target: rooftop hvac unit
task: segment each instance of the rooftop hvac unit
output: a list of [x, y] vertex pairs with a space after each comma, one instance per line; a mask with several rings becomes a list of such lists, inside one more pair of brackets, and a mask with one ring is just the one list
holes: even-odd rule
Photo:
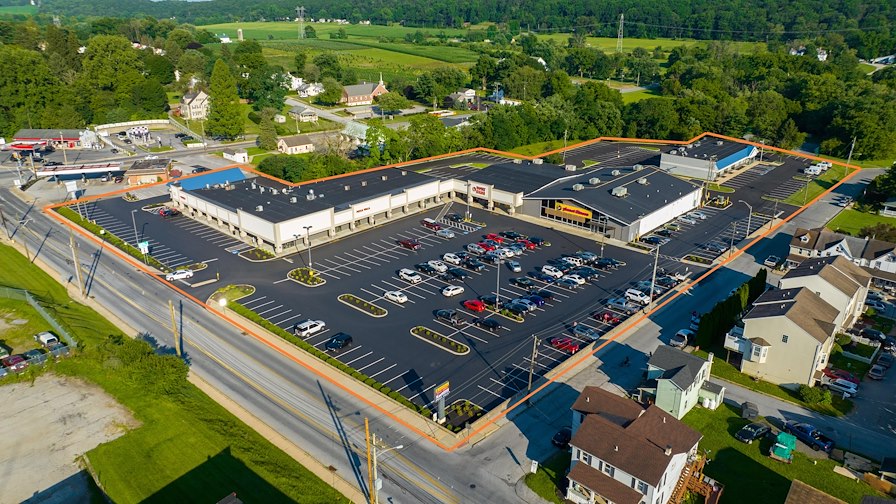
[[271, 192], [274, 195], [278, 195], [279, 193], [279, 191], [277, 189], [273, 188], [272, 187]]
[[614, 176], [619, 176], [621, 173], [621, 171], [617, 169], [615, 169], [611, 171], [611, 175]]
[[251, 185], [251, 187], [253, 190], [257, 188], [257, 186], [255, 182], [252, 182]]
[[407, 175], [407, 171], [406, 170], [402, 170], [401, 173], [402, 176], [406, 176]]
[[386, 181], [388, 178], [388, 176], [386, 175], [382, 175], [381, 178], [382, 181]]
[[572, 190], [577, 192], [580, 191], [584, 189], [584, 185], [580, 184], [575, 184], [572, 186]]
[[686, 150], [686, 148], [682, 146], [681, 146], [677, 148], [680, 153], [684, 153]]
[[677, 150], [674, 150], [674, 149], [668, 152], [671, 155], [675, 155], [677, 154]]
[[686, 145], [687, 149], [691, 149], [695, 146], [692, 144], [688, 144]]
[[350, 190], [350, 186], [348, 185], [344, 185], [344, 189], [345, 191], [349, 191]]
[[576, 166], [573, 164], [569, 164], [565, 165], [565, 170], [568, 171], [574, 171], [576, 170]]
[[588, 183], [592, 185], [596, 185], [600, 184], [601, 180], [600, 179], [596, 177], [593, 177], [588, 180]]
[[702, 143], [701, 141], [698, 141], [694, 143], [695, 147], [700, 147]]
[[367, 181], [365, 180], [360, 182], [362, 187], [367, 186]]
[[721, 146], [725, 143], [721, 140], [717, 140], [719, 141], [716, 141], [716, 145], [719, 146]]
[[513, 162], [515, 164], [522, 164], [522, 159], [514, 159]]
[[641, 185], [648, 185], [648, 179], [644, 177], [637, 179], [637, 183]]
[[612, 195], [617, 197], [622, 198], [626, 197], [628, 194], [627, 188], [624, 186], [618, 186], [614, 188], [613, 188], [611, 192]]
[[290, 203], [297, 203], [297, 197], [293, 196], [289, 198]]
[[256, 211], [259, 212], [263, 211], [263, 206], [261, 205], [257, 205], [255, 208]]
[[211, 185], [210, 187], [210, 184], [207, 183], [205, 186], [205, 187], [207, 190], [210, 189]]
[[541, 158], [537, 158], [532, 161], [533, 164], [539, 165], [543, 164], [544, 160]]
[[633, 171], [639, 171], [643, 169], [644, 167], [644, 166], [640, 164], [636, 164], [632, 166]]

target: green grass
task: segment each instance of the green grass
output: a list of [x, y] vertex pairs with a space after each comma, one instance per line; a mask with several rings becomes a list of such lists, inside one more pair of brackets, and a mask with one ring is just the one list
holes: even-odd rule
[[[33, 307], [26, 302], [4, 298], [0, 298], [0, 319], [7, 328], [0, 332], [0, 346], [4, 347], [11, 354], [21, 353], [25, 351], [39, 346], [32, 337], [41, 331], [52, 331], [51, 327]], [[18, 324], [12, 324], [17, 320], [27, 322]]]
[[[332, 23], [306, 23], [306, 26], [313, 27], [319, 40], [329, 40], [329, 33], [337, 32], [341, 28], [345, 30], [350, 40], [356, 37], [361, 38], [377, 39], [381, 37], [394, 38], [402, 38], [408, 33], [413, 34], [419, 31], [433, 35], [443, 32], [447, 35], [453, 37], [465, 35], [465, 30], [446, 28], [432, 29], [405, 27], [397, 25], [388, 26], [370, 25], [340, 25]], [[298, 39], [298, 27], [296, 22], [239, 22], [237, 23], [230, 23], [207, 25], [201, 27], [213, 33], [229, 35], [232, 39], [236, 41], [237, 29], [243, 29], [244, 39], [268, 40], [269, 35], [276, 39]]]
[[734, 189], [726, 186], [721, 186], [716, 183], [707, 183], [707, 189], [711, 191], [722, 193], [732, 193], [736, 191]]
[[734, 407], [724, 403], [714, 412], [696, 406], [683, 418], [683, 422], [702, 433], [703, 437], [699, 445], [701, 450], [709, 450], [708, 456], [710, 461], [705, 467], [705, 474], [723, 483], [725, 487], [721, 500], [722, 504], [752, 504], [760, 502], [784, 502], [792, 480], [797, 479], [826, 493], [850, 503], [858, 503], [864, 495], [876, 495], [875, 491], [864, 482], [851, 480], [832, 472], [837, 463], [827, 459], [811, 459], [799, 451], [794, 451], [793, 464], [784, 464], [768, 457], [769, 448], [772, 444], [772, 440], [764, 440], [747, 445], [734, 439], [733, 434], [751, 421], [740, 418]]
[[450, 46], [436, 46], [420, 45], [404, 43], [390, 43], [358, 39], [356, 40], [350, 39], [353, 43], [394, 53], [392, 56], [396, 61], [401, 62], [401, 55], [408, 55], [451, 63], [474, 63], [478, 58], [478, 54], [468, 49]]
[[525, 479], [526, 485], [542, 498], [550, 502], [557, 504], [563, 504], [564, 501], [558, 494], [561, 488], [565, 486], [564, 482], [566, 474], [569, 468], [571, 459], [568, 451], [563, 450], [556, 453], [543, 463], [539, 464], [537, 472], [526, 474]]
[[[196, 388], [185, 382], [176, 393], [165, 393], [140, 381], [138, 377], [154, 370], [130, 367], [119, 360], [102, 358], [100, 349], [111, 335], [120, 335], [121, 331], [90, 308], [72, 301], [63, 287], [11, 248], [0, 245], [0, 285], [29, 290], [38, 297], [82, 345], [82, 353], [55, 364], [55, 370], [63, 374], [82, 377], [96, 383], [132, 412], [142, 425], [115, 440], [90, 450], [87, 455], [97, 473], [99, 481], [114, 502], [195, 502], [215, 500], [235, 491], [246, 502], [288, 502], [315, 503], [328, 496], [327, 501], [344, 502], [344, 497], [333, 495], [333, 489], [237, 419]], [[164, 359], [155, 359], [155, 365]]]
[[172, 146], [166, 146], [162, 145], [164, 146], [157, 146], [148, 148], [147, 150], [151, 152], [157, 152], [155, 153], [164, 152], [175, 150]]
[[0, 16], [28, 15], [32, 15], [36, 14], [38, 10], [38, 6], [26, 5], [12, 5], [10, 6], [0, 6]]
[[250, 295], [256, 291], [255, 287], [247, 284], [239, 284], [237, 285], [231, 284], [216, 290], [210, 298], [216, 301], [223, 298], [229, 303]]
[[872, 72], [876, 71], [876, 67], [870, 64], [863, 63], [859, 63], [858, 65], [858, 69], [864, 73], [867, 74], [874, 73]]
[[[659, 47], [666, 53], [676, 47], [699, 45], [705, 45], [709, 42], [690, 39], [680, 39], [660, 38], [652, 39], [628, 37], [624, 37], [622, 49], [623, 53], [629, 53], [634, 49], [640, 47], [652, 52], [654, 48]], [[587, 37], [585, 42], [587, 46], [600, 49], [605, 52], [612, 53], [616, 50], [618, 40], [614, 37]], [[758, 48], [763, 48], [766, 44], [759, 42], [727, 42], [737, 51], [749, 53]], [[538, 34], [539, 39], [550, 39], [555, 40], [565, 46], [571, 34], [566, 33]]]
[[178, 105], [182, 97], [182, 93], [169, 91], [166, 93], [169, 106], [170, 105]]
[[886, 224], [896, 226], [896, 218], [888, 217], [859, 211], [852, 209], [843, 209], [840, 213], [827, 223], [826, 227], [832, 230], [847, 233], [854, 236], [859, 236], [862, 228], [879, 224]]
[[658, 98], [663, 96], [651, 89], [646, 89], [648, 90], [644, 90], [622, 93], [622, 99], [624, 104], [633, 103], [644, 99], [651, 98]]
[[[530, 144], [528, 145], [520, 146], [510, 150], [510, 152], [528, 156], [534, 156], [542, 153], [547, 152], [564, 147], [564, 140], [555, 140], [553, 141], [548, 141]], [[565, 143], [569, 146], [577, 142], [569, 140]]]
[[[839, 397], [834, 397], [831, 404], [809, 404], [802, 401], [797, 392], [766, 381], [756, 380], [740, 372], [732, 365], [717, 357], [713, 362], [712, 369], [712, 375], [737, 384], [749, 389], [775, 397], [827, 415], [838, 417], [848, 413], [852, 410], [853, 402]], [[703, 358], [707, 358], [707, 352], [702, 349], [693, 353]], [[724, 355], [724, 351], [717, 351], [715, 355]], [[832, 355], [831, 359], [833, 363], [834, 356]]]
[[[799, 190], [782, 200], [783, 203], [799, 207], [804, 205], [831, 187], [844, 177], [845, 168], [835, 166], [819, 176], [810, 182], [807, 187]], [[850, 173], [855, 170], [849, 170]]]
[[267, 158], [279, 154], [277, 153], [266, 153], [262, 154], [259, 154], [251, 157], [250, 159], [250, 163], [257, 166], [261, 161]]

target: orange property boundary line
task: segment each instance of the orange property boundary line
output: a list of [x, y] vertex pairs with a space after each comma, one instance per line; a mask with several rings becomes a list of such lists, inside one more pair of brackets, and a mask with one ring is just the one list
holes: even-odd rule
[[[604, 141], [612, 141], [651, 144], [687, 144], [709, 136], [809, 159], [830, 161], [834, 164], [857, 169], [757, 237], [736, 253], [713, 267], [646, 313], [625, 323], [621, 330], [615, 335], [573, 361], [565, 361], [553, 377], [452, 445], [447, 445], [340, 383], [274, 345], [239, 322], [215, 310], [182, 289], [158, 276], [146, 266], [76, 225], [52, 209], [129, 192], [128, 188], [66, 202], [44, 206], [42, 210], [53, 219], [120, 257], [130, 265], [163, 283], [207, 311], [220, 317], [266, 346], [355, 398], [447, 452], [454, 451], [491, 426], [573, 369], [645, 320], [689, 289], [738, 257], [750, 248], [861, 171], [857, 166], [783, 149], [707, 132], [687, 141], [673, 141], [616, 137], [601, 137], [535, 156], [527, 156], [485, 148], [475, 148], [426, 158], [367, 169], [299, 183], [289, 183], [245, 166], [236, 164], [217, 169], [220, 170], [237, 167], [288, 185], [295, 186], [345, 177], [355, 174], [408, 166], [425, 162], [453, 157], [474, 152], [486, 152], [524, 159], [531, 159]], [[148, 187], [171, 182], [164, 181], [139, 187]], [[193, 174], [181, 178], [189, 178], [203, 174]]]

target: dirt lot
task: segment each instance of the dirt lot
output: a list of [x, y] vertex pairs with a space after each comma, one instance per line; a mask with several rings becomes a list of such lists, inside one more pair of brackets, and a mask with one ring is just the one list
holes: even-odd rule
[[0, 423], [0, 480], [5, 482], [0, 488], [0, 502], [86, 502], [90, 500], [87, 478], [81, 472], [77, 459], [82, 454], [100, 444], [115, 439], [138, 424], [129, 411], [118, 404], [97, 386], [75, 379], [44, 374], [33, 383], [16, 383], [0, 387], [0, 404], [5, 405], [3, 419]]

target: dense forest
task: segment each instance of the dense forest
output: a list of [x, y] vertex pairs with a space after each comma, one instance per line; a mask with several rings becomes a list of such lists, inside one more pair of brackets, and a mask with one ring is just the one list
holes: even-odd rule
[[[896, 43], [896, 9], [890, 0], [829, 1], [823, 0], [607, 0], [600, 2], [577, 0], [473, 0], [462, 2], [451, 0], [382, 0], [375, 2], [358, 2], [347, 0], [310, 0], [303, 3], [310, 18], [343, 18], [352, 21], [369, 20], [376, 24], [400, 23], [406, 26], [461, 28], [467, 23], [495, 22], [506, 24], [514, 31], [521, 30], [538, 32], [574, 31], [599, 36], [615, 37], [620, 14], [625, 14], [625, 36], [651, 38], [659, 37], [765, 41], [810, 37], [829, 31], [842, 33], [851, 47], [858, 49], [860, 58], [892, 53]], [[225, 22], [285, 19], [295, 15], [296, 2], [281, 0], [248, 3], [238, 0], [216, 0], [203, 2], [134, 0], [45, 0], [40, 3], [40, 13], [78, 17], [111, 15], [130, 18], [150, 16], [160, 19], [167, 18], [197, 25]]]

